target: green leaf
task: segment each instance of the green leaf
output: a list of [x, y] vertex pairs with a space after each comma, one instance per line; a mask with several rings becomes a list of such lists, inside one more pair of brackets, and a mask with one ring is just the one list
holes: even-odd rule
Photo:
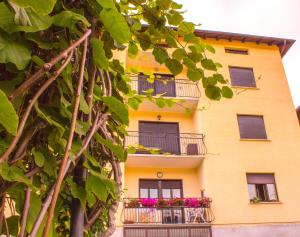
[[6, 130], [8, 132], [13, 135], [16, 135], [19, 121], [18, 115], [17, 115], [15, 110], [13, 106], [9, 100], [8, 99], [5, 93], [0, 89], [0, 123]]
[[86, 202], [86, 191], [84, 187], [80, 186], [77, 185], [71, 178], [67, 178], [67, 180], [66, 180], [69, 186], [70, 186], [70, 190], [73, 197], [79, 199], [81, 203], [82, 206], [85, 206]]
[[27, 33], [25, 37], [29, 40], [37, 44], [40, 48], [45, 49], [52, 49], [54, 46], [54, 44], [47, 42], [43, 41], [38, 35], [38, 33]]
[[177, 46], [176, 40], [171, 36], [168, 35], [165, 40], [166, 40], [166, 43], [171, 47], [172, 47], [176, 48]]
[[195, 28], [194, 24], [191, 22], [184, 22], [186, 21], [182, 22], [179, 24], [178, 31], [179, 35], [184, 35], [189, 34], [194, 32]]
[[164, 98], [160, 97], [155, 100], [156, 104], [159, 108], [161, 108], [165, 107], [165, 103]]
[[142, 34], [138, 34], [137, 37], [137, 38], [139, 42], [141, 47], [144, 51], [150, 48], [152, 43], [151, 40], [151, 39], [148, 34], [144, 33], [140, 33]]
[[216, 80], [217, 81], [222, 84], [226, 84], [227, 82], [224, 78], [222, 74], [216, 73], [214, 74], [213, 75], [213, 76]]
[[75, 132], [80, 135], [82, 136], [86, 135], [87, 131], [88, 132], [90, 125], [89, 127], [89, 123], [78, 120], [76, 122]]
[[76, 32], [77, 30], [76, 25], [79, 21], [83, 23], [84, 25], [89, 26], [90, 26], [90, 24], [86, 18], [82, 15], [68, 10], [64, 11], [63, 11], [58, 14], [53, 16], [53, 24], [61, 27], [68, 28], [73, 31]]
[[18, 70], [23, 70], [27, 65], [31, 59], [31, 51], [24, 43], [19, 40], [18, 40], [12, 35], [8, 35], [1, 31], [0, 32], [0, 63], [11, 63], [15, 64]]
[[32, 192], [31, 191], [30, 206], [27, 219], [26, 228], [27, 232], [30, 233], [35, 222], [37, 216], [38, 216], [41, 206], [42, 206], [41, 199], [38, 195]]
[[168, 10], [170, 7], [172, 3], [172, 0], [158, 0], [156, 1], [157, 7], [158, 5], [160, 9], [163, 10]]
[[206, 44], [205, 47], [209, 52], [214, 53], [215, 53], [215, 49], [210, 45]]
[[34, 147], [32, 150], [32, 152], [34, 157], [35, 163], [38, 167], [43, 167], [44, 165], [45, 159], [43, 153], [39, 152], [41, 151], [36, 151]]
[[205, 90], [205, 93], [207, 97], [213, 100], [220, 100], [221, 96], [221, 92], [220, 88], [215, 86], [209, 85], [208, 85]]
[[84, 94], [82, 93], [80, 94], [80, 98], [79, 109], [85, 114], [89, 114], [90, 110], [88, 105], [84, 97]]
[[115, 9], [103, 9], [100, 14], [101, 19], [105, 28], [116, 41], [121, 44], [129, 42], [131, 38], [130, 28], [129, 28], [125, 19], [121, 13], [120, 13]]
[[32, 58], [32, 60], [37, 66], [42, 67], [45, 63], [45, 61], [44, 61], [39, 57], [37, 55], [33, 55]]
[[131, 58], [135, 58], [138, 53], [138, 49], [137, 45], [133, 42], [130, 42], [128, 48], [128, 56]]
[[112, 112], [117, 115], [120, 120], [126, 125], [128, 125], [129, 122], [128, 117], [128, 109], [125, 104], [118, 100], [117, 98], [113, 97], [103, 97], [103, 101], [108, 107], [110, 112]]
[[174, 25], [175, 26], [180, 25], [181, 22], [182, 24], [183, 19], [184, 19], [182, 15], [177, 11], [173, 10], [170, 10], [168, 15], [167, 13], [166, 16], [170, 25]]
[[105, 52], [103, 46], [103, 42], [100, 40], [96, 38], [92, 38], [91, 41], [93, 52], [93, 62], [94, 62], [96, 66], [101, 67], [99, 68], [107, 70], [109, 67], [109, 62], [105, 54]]
[[[10, 235], [11, 236], [17, 236], [19, 231], [19, 222], [20, 216], [11, 216], [6, 219], [6, 220]], [[6, 227], [4, 226], [2, 226], [0, 235], [2, 236], [6, 236], [7, 232], [6, 231]]]
[[167, 59], [165, 63], [165, 64], [173, 75], [177, 75], [182, 72], [183, 68], [182, 64], [177, 60], [175, 59]]
[[184, 49], [183, 48], [179, 48], [175, 50], [174, 51], [172, 54], [172, 58], [177, 60], [180, 61], [185, 57], [187, 56], [187, 55]]
[[195, 69], [195, 70], [191, 68], [188, 68], [187, 75], [190, 80], [195, 81], [199, 81], [203, 76], [203, 71], [202, 71], [199, 69]]
[[95, 134], [94, 137], [96, 140], [98, 142], [104, 145], [108, 148], [115, 154], [116, 158], [120, 161], [125, 161], [125, 155], [123, 147], [121, 145], [117, 145], [115, 144], [110, 140], [106, 140], [99, 135], [97, 134]]
[[113, 0], [95, 0], [103, 7], [101, 8], [108, 9], [115, 8], [115, 5]]
[[198, 44], [200, 41], [199, 37], [195, 36], [195, 34], [193, 33], [188, 34], [184, 35], [184, 39], [187, 43], [191, 43]]
[[104, 176], [101, 177], [100, 175], [96, 176], [92, 175], [89, 175], [86, 182], [86, 191], [87, 193], [91, 192], [95, 194], [95, 196], [101, 200], [101, 201], [106, 202], [106, 200], [109, 194], [111, 194], [114, 199], [116, 196], [116, 187], [115, 183], [111, 180], [108, 179]]
[[48, 111], [43, 110], [39, 108], [37, 102], [34, 106], [37, 113], [39, 117], [46, 121], [47, 122], [51, 125], [52, 125], [58, 128], [59, 129], [63, 132], [65, 129], [62, 125], [51, 117], [47, 112]]
[[133, 97], [131, 98], [129, 98], [128, 101], [128, 105], [135, 110], [138, 110], [138, 108], [141, 102], [137, 99]]
[[51, 26], [52, 22], [52, 20], [50, 16], [46, 15], [42, 15], [34, 12], [30, 9], [26, 9], [24, 14], [26, 14], [29, 20], [30, 24], [31, 25], [26, 25], [16, 24], [14, 18], [15, 18], [15, 14], [6, 6], [4, 2], [3, 2], [1, 3], [0, 4], [0, 28], [1, 28], [7, 32], [10, 33], [21, 31], [28, 32], [35, 32], [47, 29]]
[[44, 160], [44, 171], [51, 177], [56, 177], [57, 175], [56, 170], [57, 168], [57, 164], [55, 158], [51, 156], [48, 156], [47, 159]]
[[221, 92], [223, 97], [226, 98], [232, 98], [233, 97], [233, 93], [232, 89], [227, 86], [223, 86]]
[[216, 71], [217, 69], [215, 63], [210, 59], [202, 59], [201, 61], [201, 65], [204, 66], [202, 67], [208, 70]]
[[169, 57], [167, 52], [166, 49], [159, 47], [155, 47], [152, 52], [152, 53], [154, 56], [156, 61], [161, 64], [165, 62]]
[[0, 176], [5, 180], [12, 182], [18, 182], [26, 184], [28, 186], [33, 187], [32, 183], [31, 182], [28, 177], [26, 177], [23, 170], [16, 166], [15, 165], [11, 166], [8, 165], [7, 162], [4, 162], [0, 164]]
[[46, 15], [52, 12], [52, 11], [57, 0], [43, 0], [42, 2], [37, 0], [9, 0], [17, 4], [18, 6], [26, 8], [29, 7], [37, 13], [42, 15]]

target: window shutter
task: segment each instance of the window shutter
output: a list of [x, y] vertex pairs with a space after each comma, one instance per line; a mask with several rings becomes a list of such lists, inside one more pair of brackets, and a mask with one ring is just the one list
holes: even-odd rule
[[236, 54], [248, 55], [248, 50], [244, 49], [237, 49], [225, 48], [225, 52], [227, 53]]
[[163, 96], [172, 97], [176, 97], [176, 86], [174, 76], [169, 74], [156, 74], [155, 87], [156, 94], [163, 94]]
[[154, 180], [140, 180], [140, 189], [158, 189], [158, 181]]
[[232, 86], [251, 87], [256, 87], [255, 77], [254, 76], [253, 69], [251, 68], [230, 67], [229, 67], [231, 82]]
[[238, 115], [238, 123], [240, 134], [240, 138], [243, 139], [267, 139], [267, 135], [266, 133], [264, 121], [262, 116], [246, 115]]
[[[149, 89], [153, 89], [154, 91], [154, 83], [152, 83], [152, 84], [147, 81], [148, 76], [141, 73], [138, 76], [138, 93], [141, 94], [146, 94], [143, 92], [148, 90]], [[155, 94], [155, 91], [152, 93]]]
[[179, 180], [163, 180], [161, 184], [161, 187], [165, 189], [181, 189], [182, 185], [181, 181]]
[[273, 174], [247, 174], [247, 183], [250, 184], [275, 184], [275, 179]]

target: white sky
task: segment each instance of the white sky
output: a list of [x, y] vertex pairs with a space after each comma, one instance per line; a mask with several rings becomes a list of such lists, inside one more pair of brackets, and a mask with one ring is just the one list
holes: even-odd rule
[[186, 20], [202, 24], [201, 29], [212, 30], [216, 30], [228, 32], [251, 34], [295, 39], [296, 43], [292, 46], [283, 59], [285, 69], [292, 95], [295, 107], [300, 106], [300, 76], [298, 73], [300, 66], [300, 0], [213, 0], [177, 0], [178, 3], [182, 3], [184, 10], [188, 10], [185, 15]]

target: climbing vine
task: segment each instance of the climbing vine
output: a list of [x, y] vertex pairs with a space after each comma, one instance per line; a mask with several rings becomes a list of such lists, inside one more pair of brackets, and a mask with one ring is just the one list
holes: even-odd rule
[[[134, 57], [141, 51], [150, 51], [157, 62], [164, 65], [176, 76], [186, 69], [187, 78], [204, 88], [206, 96], [213, 100], [232, 97], [232, 92], [223, 76], [217, 71], [221, 65], [207, 57], [208, 53], [214, 53], [214, 49], [194, 34], [195, 25], [184, 20], [182, 6], [171, 0], [22, 0], [1, 0], [0, 5], [0, 194], [0, 233], [9, 236], [109, 236], [115, 231], [115, 216], [122, 191], [122, 173], [120, 163], [125, 161], [128, 152], [134, 152], [134, 148], [125, 148], [126, 128], [128, 124], [128, 108], [137, 110], [142, 100], [149, 100], [161, 107], [172, 106], [177, 100], [165, 99], [162, 95], [153, 97], [150, 89], [141, 95], [130, 87], [131, 76], [139, 72], [133, 68], [129, 69], [115, 56], [121, 52], [128, 52], [128, 57]], [[148, 75], [150, 84], [154, 76]]]

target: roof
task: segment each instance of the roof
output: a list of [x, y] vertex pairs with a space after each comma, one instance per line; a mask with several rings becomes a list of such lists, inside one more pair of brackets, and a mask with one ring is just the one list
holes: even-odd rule
[[282, 38], [270, 37], [254, 35], [244, 34], [226, 32], [218, 31], [205, 30], [201, 30], [195, 29], [195, 34], [200, 37], [205, 39], [208, 38], [213, 38], [217, 40], [223, 39], [224, 40], [233, 41], [233, 40], [237, 41], [246, 42], [253, 42], [258, 44], [277, 45], [280, 51], [282, 57], [284, 56], [293, 44], [294, 44], [295, 40], [291, 39]]
[[[205, 30], [196, 29], [194, 33], [198, 36], [205, 39], [208, 38], [212, 38], [218, 40], [222, 39], [224, 40], [233, 41], [250, 42], [259, 44], [276, 45], [277, 45], [280, 51], [281, 56], [283, 57], [291, 47], [296, 41], [297, 40], [291, 39], [281, 38], [262, 36], [245, 34], [226, 32], [219, 31]], [[147, 24], [143, 24], [141, 29], [145, 29], [149, 26]], [[176, 30], [177, 30], [177, 27], [170, 26], [166, 26]]]

